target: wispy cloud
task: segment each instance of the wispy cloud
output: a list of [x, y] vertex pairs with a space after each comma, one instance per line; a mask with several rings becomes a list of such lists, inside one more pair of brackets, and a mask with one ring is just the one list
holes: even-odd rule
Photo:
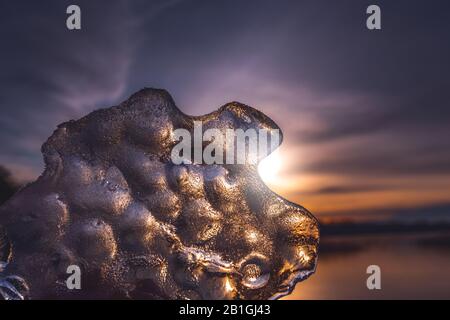
[[3, 115], [0, 120], [2, 131], [0, 142], [3, 147], [0, 161], [14, 170], [15, 174], [23, 176], [25, 171], [30, 175], [39, 173], [41, 165], [39, 148], [58, 123], [79, 117], [96, 108], [102, 103], [115, 103], [124, 92], [129, 74], [129, 69], [135, 44], [131, 36], [134, 32], [132, 20], [131, 9], [126, 1], [116, 1], [100, 8], [91, 1], [79, 1], [82, 11], [82, 31], [70, 31], [65, 28], [65, 9], [70, 3], [66, 1], [61, 1], [56, 4], [46, 5], [42, 2], [11, 2], [3, 5], [1, 12], [1, 35], [2, 41], [0, 85], [2, 89], [0, 103]]
[[[356, 202], [361, 210], [405, 203], [414, 196], [414, 205], [443, 201], [450, 187], [444, 181], [450, 172], [450, 108], [450, 60], [450, 42], [445, 41], [450, 22], [444, 14], [435, 13], [450, 11], [449, 2], [436, 0], [431, 6], [421, 1], [379, 1], [383, 11], [383, 31], [371, 34], [364, 26], [365, 3], [360, 1], [333, 2], [327, 1], [187, 1], [77, 1], [82, 8], [83, 28], [80, 32], [71, 32], [65, 29], [65, 9], [69, 2], [7, 2], [0, 11], [2, 50], [0, 54], [0, 105], [2, 112], [0, 123], [1, 163], [20, 173], [38, 174], [41, 168], [40, 145], [60, 122], [79, 117], [96, 108], [118, 103], [128, 95], [145, 86], [165, 88], [170, 91], [183, 111], [192, 114], [206, 113], [229, 101], [238, 100], [258, 108], [273, 118], [285, 132], [283, 181], [278, 187], [302, 203], [310, 204], [313, 211], [351, 208]], [[400, 185], [389, 183], [385, 179], [403, 180]], [[427, 190], [422, 190], [423, 180], [433, 176], [427, 183]], [[376, 196], [385, 197], [385, 204], [376, 202]], [[310, 190], [321, 190], [319, 196]], [[357, 193], [367, 195], [364, 201]]]

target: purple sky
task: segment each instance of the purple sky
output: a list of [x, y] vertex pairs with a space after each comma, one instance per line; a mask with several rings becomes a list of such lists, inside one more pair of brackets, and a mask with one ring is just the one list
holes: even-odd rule
[[[10, 169], [19, 180], [34, 178], [43, 170], [40, 146], [60, 122], [78, 118], [95, 109], [117, 104], [142, 87], [165, 88], [171, 93], [180, 109], [189, 114], [201, 114], [213, 111], [226, 102], [236, 100], [258, 108], [273, 118], [284, 129], [285, 139], [282, 149], [284, 167], [277, 182], [270, 186], [319, 214], [396, 212], [446, 206], [450, 204], [450, 4], [446, 1], [375, 1], [382, 8], [382, 31], [368, 31], [365, 26], [365, 8], [374, 1], [263, 1], [188, 1], [2, 1], [0, 5], [0, 107], [2, 112], [0, 127], [0, 164]], [[82, 9], [82, 31], [70, 31], [65, 28], [66, 6], [77, 3]]]

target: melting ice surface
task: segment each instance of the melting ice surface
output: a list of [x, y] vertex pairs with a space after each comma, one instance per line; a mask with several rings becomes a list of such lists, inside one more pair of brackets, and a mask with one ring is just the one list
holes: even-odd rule
[[[83, 298], [207, 299], [261, 299], [278, 298], [291, 292], [297, 282], [306, 279], [315, 269], [319, 237], [317, 221], [307, 210], [282, 198], [267, 188], [259, 176], [256, 165], [186, 164], [177, 165], [171, 162], [171, 150], [176, 143], [173, 132], [178, 128], [193, 130], [194, 121], [202, 121], [204, 129], [213, 128], [223, 131], [229, 128], [280, 130], [274, 122], [258, 110], [236, 102], [230, 103], [209, 114], [199, 117], [188, 117], [177, 108], [169, 94], [163, 90], [143, 89], [118, 106], [96, 111], [79, 120], [61, 124], [42, 147], [46, 168], [38, 180], [22, 189], [0, 209], [0, 223], [10, 237], [13, 254], [6, 268], [1, 265], [0, 294], [4, 299]], [[71, 265], [80, 266], [82, 277], [87, 277], [91, 285], [81, 290], [70, 290], [66, 287], [67, 269]]]
[[24, 300], [29, 289], [28, 286], [23, 278], [16, 276], [7, 276], [3, 277], [2, 274], [8, 263], [0, 261], [0, 297], [6, 300]]

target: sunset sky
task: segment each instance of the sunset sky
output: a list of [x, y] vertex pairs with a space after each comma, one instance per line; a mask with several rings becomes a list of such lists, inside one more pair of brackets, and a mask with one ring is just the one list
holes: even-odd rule
[[[267, 184], [286, 198], [303, 205], [319, 217], [355, 215], [363, 217], [430, 215], [450, 214], [450, 3], [446, 1], [298, 1], [231, 0], [223, 1], [169, 0], [153, 1], [18, 1], [0, 2], [0, 109], [0, 164], [11, 170], [20, 181], [33, 180], [44, 168], [39, 148], [60, 122], [78, 118], [97, 108], [116, 105], [144, 86], [169, 90], [181, 111], [194, 115], [208, 113], [231, 101], [239, 101], [267, 113], [284, 131], [284, 141], [280, 151], [282, 169]], [[82, 12], [82, 31], [68, 31], [65, 25], [68, 4], [79, 4]], [[370, 31], [366, 28], [366, 7], [376, 2], [382, 9], [382, 30]]]

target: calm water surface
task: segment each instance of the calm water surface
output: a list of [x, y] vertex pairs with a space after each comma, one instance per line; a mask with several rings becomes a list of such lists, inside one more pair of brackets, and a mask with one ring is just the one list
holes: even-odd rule
[[[319, 253], [319, 261], [316, 273], [305, 281], [297, 284], [293, 294], [283, 299], [450, 299], [450, 243], [448, 234], [414, 234], [411, 235], [355, 236], [333, 237], [323, 239], [323, 249]], [[365, 273], [367, 266], [372, 264], [380, 266], [381, 270], [381, 290], [368, 290], [366, 286], [366, 280], [369, 275]]]

